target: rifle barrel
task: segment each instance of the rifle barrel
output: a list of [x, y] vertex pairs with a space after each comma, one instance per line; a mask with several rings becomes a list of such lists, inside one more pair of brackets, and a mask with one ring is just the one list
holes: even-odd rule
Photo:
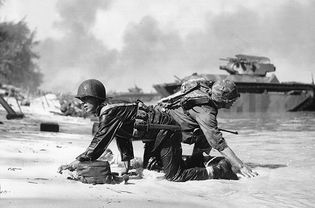
[[233, 131], [220, 128], [219, 127], [219, 131], [222, 131], [234, 134], [238, 134], [238, 132], [237, 131]]
[[[161, 129], [177, 131], [183, 131], [180, 126], [175, 125], [159, 124], [154, 124], [140, 123], [136, 123], [135, 126], [136, 129], [143, 129], [141, 130], [148, 129], [146, 130], [153, 129]], [[238, 134], [238, 132], [237, 131], [233, 131], [220, 128], [217, 129], [220, 131], [222, 131], [234, 134]]]

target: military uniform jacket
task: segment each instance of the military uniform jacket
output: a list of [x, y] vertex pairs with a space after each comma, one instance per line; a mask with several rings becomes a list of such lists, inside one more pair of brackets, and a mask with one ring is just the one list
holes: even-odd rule
[[190, 140], [196, 135], [193, 135], [194, 129], [200, 128], [206, 139], [212, 148], [216, 149], [221, 151], [227, 147], [227, 144], [220, 131], [218, 130], [216, 117], [217, 117], [218, 110], [214, 103], [211, 102], [207, 104], [195, 106], [188, 110], [184, 111], [182, 107], [175, 109], [168, 110], [169, 114], [175, 119], [177, 123], [179, 123], [181, 127], [183, 132], [183, 136], [182, 141], [186, 143], [191, 143]]
[[[121, 139], [125, 139], [127, 141], [131, 143], [130, 135], [132, 135], [133, 130], [133, 126], [137, 110], [137, 106], [136, 102], [131, 104], [109, 104], [102, 107], [99, 114], [99, 118], [100, 122], [99, 125], [98, 130], [95, 135], [86, 151], [79, 155], [76, 159], [80, 161], [84, 161], [95, 160], [101, 156], [112, 140], [116, 137]], [[133, 151], [131, 146], [131, 152]]]

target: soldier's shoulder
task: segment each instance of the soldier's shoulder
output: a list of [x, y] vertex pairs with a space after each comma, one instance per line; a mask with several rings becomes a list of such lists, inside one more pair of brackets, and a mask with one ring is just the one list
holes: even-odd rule
[[129, 106], [133, 106], [137, 104], [135, 103], [118, 103], [114, 104], [107, 104], [102, 107], [100, 113], [100, 115], [104, 114], [106, 112], [117, 108]]
[[[202, 111], [205, 111], [209, 113], [210, 112], [216, 114], [218, 111], [217, 106], [216, 108], [215, 102], [214, 104], [211, 100], [209, 103], [201, 105], [194, 106], [193, 109], [202, 109]], [[198, 112], [201, 110], [197, 110]]]

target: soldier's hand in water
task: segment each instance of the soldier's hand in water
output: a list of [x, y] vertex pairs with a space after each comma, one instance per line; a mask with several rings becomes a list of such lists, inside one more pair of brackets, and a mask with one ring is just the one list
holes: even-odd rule
[[258, 173], [252, 170], [251, 168], [244, 164], [239, 170], [239, 171], [237, 175], [240, 175], [240, 177], [252, 178], [253, 177], [258, 176]]

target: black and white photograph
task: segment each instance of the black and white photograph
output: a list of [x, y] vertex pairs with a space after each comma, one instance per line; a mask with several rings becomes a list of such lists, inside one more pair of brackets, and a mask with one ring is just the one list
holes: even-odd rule
[[315, 1], [309, 0], [126, 0], [0, 0], [0, 207], [17, 208], [124, 208], [168, 207], [173, 208], [311, 208], [315, 206], [315, 83]]

